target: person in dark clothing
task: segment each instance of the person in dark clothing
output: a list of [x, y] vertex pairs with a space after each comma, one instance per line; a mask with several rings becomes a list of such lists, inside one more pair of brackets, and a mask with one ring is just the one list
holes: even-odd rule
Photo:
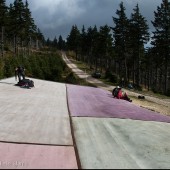
[[15, 73], [15, 77], [17, 81], [17, 75], [18, 77], [19, 82], [23, 79], [24, 81], [25, 77], [25, 71], [24, 67], [20, 66], [18, 66], [17, 68], [16, 66]]

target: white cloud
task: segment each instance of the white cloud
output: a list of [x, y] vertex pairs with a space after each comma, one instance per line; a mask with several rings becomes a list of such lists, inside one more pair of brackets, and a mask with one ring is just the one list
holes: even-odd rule
[[47, 11], [41, 16], [46, 15], [53, 16], [55, 14], [59, 12], [63, 13], [66, 17], [72, 18], [78, 16], [76, 15], [80, 15], [86, 11], [81, 7], [78, 4], [80, 0], [47, 0], [40, 0], [42, 1], [34, 0], [30, 0], [29, 2], [31, 6], [32, 11], [37, 11], [43, 8], [44, 9]]
[[41, 1], [41, 2], [38, 0], [29, 0], [29, 4], [34, 17], [35, 19], [36, 17], [36, 23], [43, 29], [52, 29], [54, 30], [55, 28], [63, 26], [70, 23], [74, 21], [80, 17], [85, 13], [85, 8], [79, 4], [84, 0], [42, 0]]
[[[113, 26], [113, 22], [112, 18], [113, 16], [117, 17], [116, 11], [119, 7], [120, 2], [123, 1], [126, 9], [127, 17], [129, 18], [135, 7], [138, 2], [140, 10], [142, 15], [146, 18], [151, 29], [153, 27], [150, 21], [153, 19], [154, 15], [153, 13], [157, 6], [161, 4], [162, 0], [28, 0], [30, 10], [31, 10], [35, 23], [40, 29], [46, 37], [53, 37], [57, 34], [67, 36], [71, 28], [74, 24], [80, 27], [84, 24], [86, 28], [90, 26], [95, 26], [93, 25], [102, 26], [108, 24], [109, 26]], [[13, 0], [6, 0], [7, 4], [15, 2]]]

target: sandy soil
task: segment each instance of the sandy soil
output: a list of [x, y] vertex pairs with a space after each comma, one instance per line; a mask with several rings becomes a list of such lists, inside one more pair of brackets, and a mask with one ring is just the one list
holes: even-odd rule
[[166, 115], [170, 116], [170, 106], [167, 106], [153, 102], [145, 100], [139, 99], [135, 97], [131, 97], [131, 100], [132, 98], [134, 104], [147, 109], [160, 113]]

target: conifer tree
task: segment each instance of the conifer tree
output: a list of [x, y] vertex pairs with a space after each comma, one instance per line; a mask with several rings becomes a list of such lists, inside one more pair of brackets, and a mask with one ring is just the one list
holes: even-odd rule
[[163, 70], [163, 79], [164, 81], [160, 83], [163, 84], [164, 84], [163, 91], [164, 94], [166, 94], [168, 89], [168, 75], [170, 64], [170, 2], [167, 0], [162, 0], [162, 1], [161, 5], [157, 7], [157, 11], [154, 12], [155, 17], [153, 22], [152, 23], [155, 28], [155, 30], [153, 33], [152, 42], [152, 46], [153, 44], [156, 50], [157, 48], [156, 53], [160, 54], [159, 55], [159, 62], [160, 70]]
[[21, 43], [24, 37], [24, 30], [25, 26], [24, 19], [24, 2], [23, 4], [22, 0], [15, 0], [13, 4], [10, 4], [9, 13], [9, 20], [10, 18], [9, 23], [10, 27], [9, 27], [8, 31], [10, 35], [11, 38], [13, 35], [14, 41], [13, 39], [14, 45], [14, 50], [17, 55], [19, 53], [18, 48], [19, 45], [21, 45]]
[[81, 31], [81, 35], [79, 36], [81, 36], [81, 40], [80, 44], [81, 48], [81, 57], [82, 55], [84, 62], [85, 60], [86, 55], [87, 57], [87, 48], [88, 50], [87, 43], [87, 35], [86, 30], [84, 24]]
[[67, 44], [69, 49], [74, 51], [76, 54], [76, 61], [78, 58], [78, 53], [80, 45], [80, 32], [75, 24], [74, 27], [73, 25], [70, 33], [70, 34], [67, 38]]
[[15, 0], [14, 2], [13, 11], [13, 15], [14, 13], [13, 18], [13, 22], [14, 20], [13, 25], [14, 23], [13, 27], [15, 31], [15, 34], [21, 37], [22, 37], [22, 36], [24, 33], [24, 29], [25, 25], [24, 20], [24, 2], [23, 4], [22, 0]]
[[48, 38], [47, 37], [46, 44], [49, 48], [52, 44], [51, 40]]
[[92, 49], [93, 35], [93, 31], [92, 27], [89, 27], [87, 30], [87, 49], [88, 61], [87, 62], [90, 66], [90, 68], [92, 63], [90, 62], [92, 62], [91, 57], [92, 59]]
[[5, 0], [0, 0], [0, 28], [2, 28], [2, 26], [6, 26], [6, 22], [7, 12], [7, 6], [5, 4]]
[[37, 48], [41, 48], [45, 42], [45, 39], [43, 34], [39, 28], [38, 27], [35, 33], [34, 33], [37, 45]]
[[58, 41], [56, 37], [56, 35], [54, 39], [53, 38], [52, 46], [57, 49], [58, 47]]
[[100, 55], [100, 60], [101, 70], [104, 65], [105, 69], [108, 68], [110, 69], [110, 66], [111, 62], [109, 64], [109, 61], [111, 61], [111, 55], [112, 57], [113, 48], [112, 43], [113, 45], [113, 41], [110, 27], [107, 25], [103, 26], [100, 27], [99, 36], [99, 48], [98, 52]]
[[116, 13], [118, 16], [118, 18], [114, 17], [112, 17], [114, 22], [115, 26], [113, 29], [112, 27], [114, 40], [115, 51], [117, 55], [117, 59], [116, 59], [119, 65], [119, 70], [118, 72], [121, 80], [123, 77], [126, 83], [127, 81], [127, 62], [127, 55], [126, 57], [127, 50], [129, 27], [129, 21], [126, 15], [125, 10], [126, 10], [123, 4], [123, 2], [121, 2], [120, 5], [120, 10], [117, 10]]
[[65, 42], [60, 34], [58, 42], [58, 49], [60, 50], [64, 50], [65, 48]]
[[26, 0], [23, 11], [23, 16], [24, 28], [25, 26], [24, 30], [25, 34], [25, 40], [26, 38], [29, 42], [31, 36], [33, 36], [33, 35], [36, 31], [36, 26], [34, 22], [34, 20], [31, 15], [31, 13], [29, 9], [29, 5], [27, 0]]
[[[147, 43], [149, 40], [149, 27], [148, 27], [146, 19], [141, 15], [138, 4], [137, 4], [135, 8], [132, 10], [135, 11], [131, 14], [130, 25], [129, 40], [129, 44], [132, 50], [133, 62], [133, 79], [135, 76], [136, 84], [139, 88], [140, 82], [140, 66], [142, 59], [142, 54], [144, 54], [144, 43]], [[136, 72], [136, 76], [134, 75]]]
[[0, 38], [1, 36], [0, 43], [0, 49], [2, 57], [3, 57], [4, 45], [4, 38], [5, 30], [7, 23], [6, 24], [7, 16], [7, 8], [5, 4], [5, 0], [0, 0]]
[[97, 71], [98, 67], [99, 55], [98, 51], [99, 45], [99, 34], [96, 24], [92, 30], [92, 56], [93, 62], [95, 65], [95, 71]]
[[[42, 41], [40, 42], [44, 41], [44, 38], [42, 34], [35, 24], [30, 12], [29, 5], [27, 0], [23, 4], [23, 0], [15, 0], [13, 4], [10, 4], [8, 14], [8, 25], [7, 29], [8, 39], [10, 39], [10, 44], [13, 44], [14, 42], [14, 50], [18, 55], [18, 47], [27, 47], [29, 50], [29, 52], [32, 45], [33, 44], [41, 44], [38, 42]], [[31, 42], [34, 41], [34, 43]]]

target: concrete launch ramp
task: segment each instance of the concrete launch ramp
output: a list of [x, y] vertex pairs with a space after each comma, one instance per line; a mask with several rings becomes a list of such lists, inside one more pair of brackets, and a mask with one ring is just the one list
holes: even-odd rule
[[82, 167], [84, 169], [169, 169], [170, 165], [170, 133], [169, 131], [170, 127], [169, 123], [154, 122], [146, 121], [141, 121], [124, 119], [96, 118], [73, 118], [75, 136]]
[[168, 169], [170, 164], [170, 146], [169, 142], [170, 138], [170, 117], [138, 107], [131, 103], [121, 100], [114, 99], [110, 92], [97, 88], [69, 85], [54, 82], [32, 79], [35, 84], [35, 88], [30, 89], [22, 88], [15, 86], [16, 80], [12, 77], [7, 79], [0, 80], [0, 169], [76, 169], [80, 168], [85, 169], [101, 168], [106, 169], [132, 169], [136, 168], [159, 169]]
[[13, 76], [13, 78], [5, 79], [0, 81], [0, 169], [72, 169], [78, 169], [73, 143], [70, 125], [70, 118], [68, 112], [67, 106], [66, 89], [65, 84], [56, 83], [52, 82], [33, 79], [35, 84], [35, 88], [30, 89], [22, 88], [13, 85], [16, 83]]
[[75, 154], [74, 149], [73, 147], [55, 146], [34, 145], [14, 144], [4, 143], [0, 143], [0, 161], [1, 159], [0, 165], [0, 169], [77, 169], [77, 163]]
[[170, 117], [165, 115], [160, 114], [135, 105], [134, 104], [124, 100], [120, 100], [113, 98], [111, 93], [108, 91], [97, 88], [80, 86], [72, 85], [67, 85], [68, 97], [69, 108], [72, 116], [79, 117], [91, 117], [112, 118], [131, 119], [135, 120], [152, 121], [166, 122], [170, 123]]
[[70, 127], [69, 116], [67, 107], [66, 92], [66, 88], [64, 84], [38, 80], [34, 80], [35, 88], [29, 89], [21, 88], [13, 85], [16, 83], [13, 78], [0, 81], [0, 141], [5, 141], [27, 143], [49, 144], [58, 145], [73, 145]]

